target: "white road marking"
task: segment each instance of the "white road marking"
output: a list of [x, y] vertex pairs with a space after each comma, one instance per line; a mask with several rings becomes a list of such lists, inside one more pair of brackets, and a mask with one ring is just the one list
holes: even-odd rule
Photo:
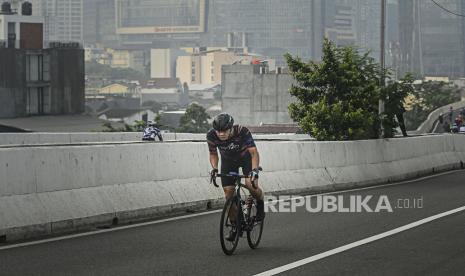
[[465, 206], [464, 206], [435, 215], [408, 224], [388, 231], [377, 235], [373, 236], [348, 244], [316, 255], [282, 266], [254, 275], [256, 276], [262, 276], [275, 275], [316, 261], [351, 249], [357, 247], [391, 236], [396, 234], [419, 226], [430, 222], [465, 210]]
[[139, 227], [167, 222], [205, 215], [220, 212], [223, 210], [221, 209], [217, 210], [209, 211], [196, 214], [193, 214], [175, 217], [153, 221], [147, 222], [128, 225], [115, 228], [106, 229], [70, 235], [59, 237], [40, 240], [35, 241], [16, 244], [5, 246], [0, 246], [0, 251], [3, 250], [34, 245], [51, 242], [82, 237], [94, 235], [104, 233], [122, 230]]
[[[9, 249], [29, 246], [46, 243], [82, 237], [117, 231], [162, 223], [167, 222], [185, 219], [189, 218], [217, 213], [222, 211], [222, 208], [217, 210], [209, 211], [200, 213], [174, 217], [166, 219], [134, 224], [118, 227], [108, 229], [98, 230], [90, 232], [81, 233], [58, 237], [45, 239], [29, 242], [19, 243], [10, 245], [0, 246], [0, 251]], [[455, 173], [460, 172], [460, 170], [454, 170], [432, 175], [423, 177], [416, 179], [393, 183], [380, 185], [376, 185], [367, 187], [357, 188], [347, 190], [330, 192], [306, 196], [305, 197], [313, 197], [321, 195], [337, 194], [346, 193], [363, 190], [373, 189], [392, 186], [416, 182], [427, 179], [438, 177], [443, 175]], [[297, 196], [288, 199], [284, 199], [276, 200], [276, 202], [280, 202], [286, 200], [295, 200], [303, 197], [304, 196]], [[270, 202], [265, 202], [266, 205]]]
[[382, 188], [391, 186], [395, 186], [403, 184], [411, 183], [440, 176], [455, 173], [453, 172], [458, 172], [461, 170], [455, 170], [451, 171], [448, 171], [428, 176], [420, 177], [422, 178], [408, 180], [400, 182], [396, 182], [392, 183], [379, 185], [375, 184], [373, 186], [363, 187], [345, 190], [315, 194], [303, 196], [292, 196], [291, 198], [287, 198], [265, 202], [265, 204], [268, 204], [269, 202], [273, 202], [294, 201], [298, 199], [307, 199], [323, 195], [329, 195], [336, 194], [349, 193], [355, 191], [369, 190], [378, 188]]

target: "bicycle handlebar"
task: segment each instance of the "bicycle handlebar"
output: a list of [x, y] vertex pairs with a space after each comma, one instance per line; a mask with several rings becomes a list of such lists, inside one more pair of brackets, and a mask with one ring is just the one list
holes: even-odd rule
[[226, 177], [241, 178], [249, 178], [249, 176], [245, 175], [239, 175], [223, 174], [217, 174], [216, 177]]
[[[229, 173], [230, 174], [216, 174], [216, 176], [211, 178], [210, 182], [214, 184], [215, 187], [219, 187], [216, 182], [216, 177], [230, 177], [242, 179], [243, 178], [249, 178], [249, 176], [247, 175], [241, 175], [234, 173], [233, 174]], [[255, 186], [254, 181], [252, 181], [252, 185], [255, 189], [256, 188], [256, 184]], [[258, 167], [258, 170], [261, 171], [263, 170], [262, 167]]]

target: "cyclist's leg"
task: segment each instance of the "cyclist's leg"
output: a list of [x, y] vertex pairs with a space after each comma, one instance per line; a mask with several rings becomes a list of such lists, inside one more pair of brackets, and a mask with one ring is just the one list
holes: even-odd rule
[[[234, 182], [234, 178], [228, 177], [221, 177], [221, 179], [222, 185], [226, 200], [233, 197], [234, 193], [235, 184]], [[220, 170], [221, 174], [227, 174], [230, 172], [238, 172], [239, 168], [239, 166], [238, 162], [236, 162], [229, 160], [221, 159], [221, 166]], [[237, 212], [237, 208], [235, 205], [230, 209], [229, 216], [231, 222], [235, 222]]]
[[[251, 195], [256, 199], [257, 205], [257, 220], [263, 220], [265, 216], [264, 209], [264, 194], [263, 190], [259, 187], [258, 183], [258, 179], [254, 181], [257, 188], [254, 188], [249, 178], [246, 178], [245, 183], [246, 188], [250, 191]], [[243, 159], [241, 163], [242, 170], [244, 175], [248, 175], [252, 169], [251, 155], [247, 154], [246, 154]]]
[[[245, 185], [252, 195], [257, 201], [263, 201], [264, 197], [264, 195], [263, 190], [259, 187], [258, 183], [258, 179], [254, 181], [256, 185], [257, 189], [253, 188], [252, 184], [249, 178], [245, 178]], [[251, 158], [250, 154], [246, 154], [242, 160], [241, 161], [241, 165], [243, 174], [245, 175], [249, 175], [249, 174], [252, 169], [252, 165]]]

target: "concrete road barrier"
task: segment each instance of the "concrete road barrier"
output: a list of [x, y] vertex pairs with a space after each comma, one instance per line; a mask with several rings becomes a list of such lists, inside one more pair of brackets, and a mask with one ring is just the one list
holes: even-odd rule
[[[22, 239], [35, 236], [59, 233], [115, 223], [121, 223], [146, 219], [218, 206], [222, 203], [223, 192], [209, 183], [208, 174], [210, 169], [206, 142], [170, 142], [104, 145], [42, 146], [0, 148], [0, 235], [9, 240]], [[460, 167], [461, 162], [465, 162], [465, 135], [438, 135], [409, 138], [338, 142], [292, 141], [257, 141], [264, 170], [260, 177], [260, 183], [267, 193], [306, 193], [390, 182]]]
[[[71, 144], [88, 143], [121, 142], [140, 142], [142, 139], [142, 133], [136, 132], [88, 132], [86, 133], [0, 133], [0, 146], [13, 145], [32, 145], [55, 144]], [[185, 140], [194, 141], [205, 141], [206, 137], [204, 133], [199, 134], [185, 133], [164, 133], [163, 137], [165, 141], [181, 141]], [[305, 134], [271, 134], [265, 135], [259, 134], [253, 136], [258, 140], [262, 139], [271, 140], [312, 140], [312, 138]]]

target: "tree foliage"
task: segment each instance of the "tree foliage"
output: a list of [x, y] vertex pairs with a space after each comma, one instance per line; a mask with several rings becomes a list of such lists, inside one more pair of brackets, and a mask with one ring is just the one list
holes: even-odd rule
[[[302, 130], [319, 140], [350, 140], [379, 138], [382, 125], [386, 130], [383, 137], [393, 137], [400, 122], [403, 127], [404, 97], [412, 91], [412, 79], [408, 74], [399, 82], [391, 81], [391, 74], [389, 70], [382, 69], [370, 56], [368, 52], [361, 54], [352, 46], [338, 47], [326, 38], [323, 43], [323, 54], [321, 62], [310, 61], [306, 63], [299, 58], [286, 53], [285, 57], [291, 74], [297, 83], [290, 87], [290, 94], [298, 100], [289, 106], [289, 112], [292, 119], [298, 123]], [[380, 98], [386, 103], [384, 112], [381, 117], [378, 113], [378, 105]], [[382, 75], [388, 84], [382, 90], [379, 84]]]
[[210, 126], [207, 120], [211, 118], [206, 112], [205, 108], [193, 102], [187, 109], [185, 114], [180, 118], [180, 126], [178, 129], [179, 132], [194, 133], [203, 133], [207, 132]]
[[338, 47], [325, 38], [323, 45], [323, 55], [321, 63], [310, 61], [306, 64], [298, 57], [294, 58], [289, 54], [284, 55], [292, 75], [296, 81], [296, 85], [291, 85], [290, 94], [299, 100], [289, 106], [290, 115], [293, 120], [298, 122], [303, 131], [320, 140], [347, 140], [373, 138], [378, 137], [380, 121], [377, 115], [377, 110], [379, 90], [379, 78], [380, 72], [379, 67], [368, 54], [360, 55], [353, 47]]
[[105, 132], [138, 132], [143, 131], [146, 126], [146, 124], [144, 121], [140, 120], [141, 121], [137, 120], [134, 123], [134, 125], [129, 125], [125, 123], [123, 127], [116, 128], [112, 126], [111, 122], [106, 122], [102, 124], [103, 129], [100, 131]]

